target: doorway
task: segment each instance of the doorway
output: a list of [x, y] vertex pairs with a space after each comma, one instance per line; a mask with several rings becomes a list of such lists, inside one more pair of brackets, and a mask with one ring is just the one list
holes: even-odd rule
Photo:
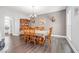
[[12, 20], [9, 16], [5, 16], [4, 19], [4, 34], [6, 34], [10, 35], [12, 32]]

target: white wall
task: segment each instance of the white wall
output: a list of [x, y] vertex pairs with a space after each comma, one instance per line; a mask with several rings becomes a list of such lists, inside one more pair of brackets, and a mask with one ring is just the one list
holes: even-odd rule
[[[68, 10], [66, 11], [70, 11], [69, 21], [70, 19], [71, 21], [71, 31], [69, 29], [69, 32], [66, 34], [69, 34], [67, 35], [71, 37], [71, 42], [72, 44], [79, 53], [79, 10], [76, 9], [79, 7], [75, 7], [71, 6], [73, 7], [68, 7]], [[71, 32], [71, 35], [69, 33]], [[67, 23], [67, 25], [68, 25], [68, 24]]]
[[73, 7], [72, 9], [73, 13], [72, 26], [72, 42], [79, 53], [79, 25], [78, 27], [79, 23], [79, 14], [76, 13], [76, 7]]
[[[54, 35], [61, 35], [66, 36], [66, 10], [61, 10], [63, 11], [54, 12], [47, 14], [40, 15], [40, 17], [45, 17], [46, 18], [46, 22], [45, 26], [48, 27], [50, 26], [54, 28], [53, 29]], [[56, 20], [57, 21], [53, 22], [49, 19], [49, 15], [52, 16], [54, 16]]]
[[19, 22], [17, 20], [21, 18], [27, 18], [27, 14], [24, 13], [18, 10], [12, 9], [8, 7], [3, 6], [5, 7], [0, 7], [0, 34], [1, 32], [3, 36], [4, 34], [3, 35], [4, 29], [3, 31], [4, 27], [4, 17], [7, 16], [11, 18], [12, 18], [12, 25], [13, 23], [12, 28], [12, 33], [16, 35], [20, 34], [19, 33]]

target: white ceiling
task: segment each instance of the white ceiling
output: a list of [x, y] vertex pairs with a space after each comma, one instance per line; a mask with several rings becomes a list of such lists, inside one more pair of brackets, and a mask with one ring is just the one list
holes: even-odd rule
[[[36, 14], [41, 15], [39, 14], [44, 14], [54, 12], [66, 9], [66, 6], [34, 6], [34, 10]], [[27, 15], [31, 15], [33, 13], [33, 9], [32, 6], [6, 6], [7, 9], [7, 7], [13, 9], [11, 10], [16, 10], [20, 12], [26, 13]]]
[[[42, 14], [54, 12], [62, 10], [66, 8], [65, 6], [34, 6], [34, 9], [35, 13], [40, 14]], [[33, 9], [32, 6], [22, 6], [15, 8], [18, 9], [25, 12], [26, 13], [28, 13], [32, 14], [33, 13]]]

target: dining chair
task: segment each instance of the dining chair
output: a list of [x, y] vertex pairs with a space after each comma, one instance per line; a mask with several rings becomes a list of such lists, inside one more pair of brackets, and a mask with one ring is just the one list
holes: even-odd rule
[[48, 45], [50, 49], [51, 47], [51, 36], [52, 32], [52, 28], [53, 27], [49, 28], [48, 37]]
[[33, 42], [35, 46], [36, 42], [36, 39], [35, 28], [30, 28], [29, 32], [30, 38], [29, 42]]
[[42, 45], [43, 46], [45, 42], [45, 38], [42, 36], [37, 36], [38, 44]]
[[27, 26], [24, 25], [20, 27], [20, 39], [24, 40], [25, 42], [26, 40], [26, 34], [25, 33], [27, 29]]
[[37, 39], [36, 39], [38, 44], [44, 46], [46, 38], [45, 40], [45, 36], [44, 33], [40, 33], [44, 31], [45, 27], [43, 26], [38, 26], [37, 28], [39, 29], [36, 29], [37, 31], [36, 30], [37, 34]]
[[26, 42], [28, 43], [30, 39], [29, 31], [30, 31], [28, 27], [26, 30], [25, 28], [25, 33], [24, 34]]
[[23, 32], [24, 28], [25, 27], [20, 27], [20, 39], [23, 39], [24, 37], [24, 30]]

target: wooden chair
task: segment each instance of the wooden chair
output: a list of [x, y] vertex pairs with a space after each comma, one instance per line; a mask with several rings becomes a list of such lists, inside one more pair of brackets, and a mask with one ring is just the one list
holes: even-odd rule
[[26, 30], [25, 28], [25, 32], [24, 34], [27, 44], [30, 40], [30, 31], [29, 26]]
[[29, 31], [30, 38], [29, 42], [33, 42], [35, 46], [36, 42], [36, 39], [35, 28], [30, 28], [30, 33]]
[[37, 36], [37, 43], [41, 45], [44, 45], [45, 41], [44, 37], [42, 36]]
[[50, 49], [51, 47], [51, 40], [52, 28], [49, 28], [48, 37], [48, 45]]
[[20, 27], [20, 38], [25, 41], [26, 41], [25, 34], [25, 30], [27, 30], [27, 26], [24, 26], [24, 25]]
[[20, 19], [20, 30], [21, 34], [20, 32], [20, 38], [25, 41], [27, 41], [27, 38], [25, 37], [28, 37], [26, 34], [27, 31], [25, 31], [29, 28], [29, 24], [30, 20], [28, 19]]
[[20, 39], [26, 41], [25, 34], [24, 35], [24, 30], [19, 31], [21, 32], [20, 35]]

